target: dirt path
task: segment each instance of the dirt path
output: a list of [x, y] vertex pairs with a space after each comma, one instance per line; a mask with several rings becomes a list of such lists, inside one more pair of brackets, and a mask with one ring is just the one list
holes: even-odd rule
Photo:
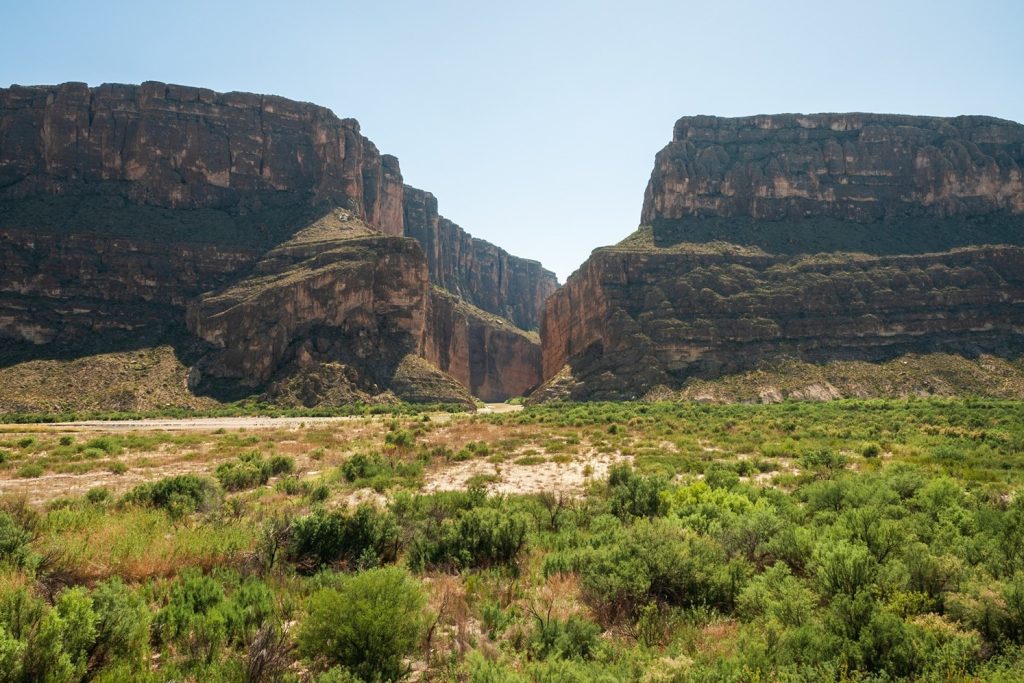
[[[29, 424], [0, 424], [0, 432], [120, 432], [143, 431], [204, 432], [208, 431], [245, 429], [250, 430], [310, 427], [319, 427], [334, 423], [368, 418], [368, 416], [308, 417], [241, 417], [180, 418], [166, 418], [131, 420], [101, 420]], [[478, 409], [478, 414], [497, 414], [522, 410], [522, 406], [498, 403]], [[452, 417], [450, 413], [431, 413], [432, 420], [442, 422]], [[391, 416], [379, 416], [385, 420]]]

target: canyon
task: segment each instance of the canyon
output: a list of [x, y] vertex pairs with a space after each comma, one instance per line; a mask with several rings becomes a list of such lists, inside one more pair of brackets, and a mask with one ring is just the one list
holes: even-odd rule
[[[472, 403], [527, 396], [536, 401], [675, 397], [744, 400], [972, 392], [1024, 396], [1024, 125], [981, 116], [946, 118], [871, 114], [789, 114], [740, 118], [684, 117], [675, 124], [671, 142], [659, 152], [643, 200], [640, 227], [618, 244], [597, 249], [563, 286], [539, 262], [515, 257], [442, 216], [433, 194], [404, 184], [399, 163], [361, 135], [359, 124], [321, 107], [277, 97], [146, 82], [140, 85], [13, 86], [0, 91], [0, 375], [13, 390], [0, 404], [2, 410], [135, 409], [250, 399], [305, 406], [397, 401]], [[102, 385], [83, 370], [94, 357], [101, 372], [125, 377], [163, 373], [148, 385], [119, 379], [118, 390], [84, 405], [68, 387]], [[774, 371], [816, 378], [783, 390], [764, 377]], [[848, 379], [853, 367], [862, 375], [893, 373], [888, 387]], [[748, 378], [743, 392], [722, 391], [729, 378]], [[911, 377], [906, 368], [929, 368]]]

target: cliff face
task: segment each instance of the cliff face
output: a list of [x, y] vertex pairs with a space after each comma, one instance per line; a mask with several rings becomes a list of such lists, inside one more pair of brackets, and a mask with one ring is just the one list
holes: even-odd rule
[[[473, 297], [489, 310], [535, 325], [550, 273], [471, 237], [453, 225], [432, 233], [407, 226], [406, 195], [397, 159], [380, 153], [360, 132], [357, 121], [339, 118], [325, 108], [270, 96], [212, 91], [157, 83], [89, 87], [74, 83], [48, 87], [15, 87], [0, 91], [0, 336], [20, 347], [35, 345], [44, 357], [57, 345], [65, 355], [114, 337], [130, 347], [135, 336], [189, 338], [187, 356], [199, 359], [189, 383], [265, 391], [299, 401], [372, 399], [391, 390], [412, 400], [466, 399], [465, 391], [428, 363], [443, 364], [451, 374], [494, 400], [537, 384], [540, 375], [538, 342], [519, 332], [515, 342], [501, 343], [512, 324], [481, 313], [455, 315], [456, 307], [436, 304], [430, 281]], [[463, 350], [430, 337], [436, 332], [456, 341], [471, 338]], [[428, 269], [427, 247], [435, 265]]]
[[472, 394], [485, 401], [499, 401], [511, 396], [523, 396], [540, 384], [541, 354], [540, 340], [536, 333], [527, 333], [499, 317], [481, 310], [438, 288], [433, 288], [429, 302], [428, 327], [425, 337], [425, 357], [470, 389]]
[[429, 193], [406, 185], [404, 194], [405, 234], [417, 240], [426, 252], [431, 281], [483, 310], [505, 317], [523, 329], [537, 329], [544, 302], [559, 287], [554, 273], [544, 269], [539, 262], [515, 257], [488, 242], [472, 237], [454, 223], [438, 214], [437, 200]]
[[[413, 240], [380, 235], [342, 211], [335, 211], [265, 255], [246, 278], [196, 299], [188, 308], [188, 329], [216, 349], [199, 363], [196, 371], [209, 380], [230, 380], [257, 387], [300, 373], [323, 372], [324, 366], [344, 367], [345, 383], [371, 397], [390, 388], [402, 399], [420, 400], [423, 387], [445, 372], [480, 399], [495, 401], [522, 394], [540, 383], [540, 342], [500, 317], [478, 310], [449, 293], [430, 286], [424, 253]], [[410, 366], [408, 356], [416, 356], [432, 363]], [[459, 401], [457, 392], [446, 398]]]
[[1024, 349], [1024, 248], [1024, 213], [1024, 126], [985, 117], [946, 119], [859, 114], [735, 118], [688, 117], [677, 122], [672, 142], [658, 154], [642, 210], [645, 227], [619, 245], [598, 250], [547, 303], [542, 325], [544, 380], [557, 379], [558, 392], [580, 398], [622, 398], [642, 395], [658, 387], [681, 389], [693, 380], [719, 378], [785, 358], [816, 363], [845, 360], [877, 362], [909, 353], [951, 352], [971, 356], [986, 352], [1013, 358]]
[[873, 253], [914, 253], [982, 243], [1022, 243], [1019, 217], [1024, 211], [1024, 125], [981, 116], [946, 118], [867, 114], [764, 115], [732, 119], [704, 116], [682, 118], [676, 123], [672, 142], [659, 153], [645, 195], [641, 223], [653, 226], [656, 245], [666, 246], [680, 242], [724, 241], [756, 245], [773, 252], [792, 253], [851, 250]]
[[[42, 196], [70, 197], [99, 194], [137, 204], [175, 209], [212, 209], [285, 220], [286, 215], [309, 205], [343, 206], [388, 234], [402, 235], [402, 184], [396, 158], [381, 155], [373, 144], [361, 135], [357, 121], [339, 118], [323, 107], [277, 97], [240, 93], [218, 93], [203, 89], [149, 82], [138, 85], [104, 85], [94, 89], [75, 82], [51, 87], [13, 87], [0, 92], [0, 200], [14, 200]], [[284, 226], [269, 225], [272, 232]]]

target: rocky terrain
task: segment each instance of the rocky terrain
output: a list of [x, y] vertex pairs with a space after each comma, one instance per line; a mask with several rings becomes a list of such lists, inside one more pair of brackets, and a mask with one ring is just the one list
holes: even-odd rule
[[353, 119], [340, 119], [323, 107], [270, 96], [213, 91], [151, 82], [140, 85], [13, 87], [0, 91], [0, 302], [0, 374], [28, 361], [173, 344], [191, 389], [226, 397], [255, 393], [308, 404], [359, 399], [469, 400], [468, 389], [492, 401], [523, 393], [540, 382], [539, 341], [516, 327], [536, 328], [543, 300], [558, 286], [552, 272], [473, 237], [439, 215], [433, 196], [403, 184], [397, 158], [381, 154]]
[[[751, 371], [787, 359], [818, 364], [840, 361], [882, 362], [910, 354], [944, 352], [977, 359], [982, 353], [1016, 359], [1024, 345], [1024, 249], [1024, 125], [982, 117], [947, 119], [854, 114], [802, 116], [792, 115], [723, 119], [712, 117], [682, 118], [676, 125], [673, 141], [659, 153], [645, 197], [641, 230], [618, 245], [598, 250], [547, 303], [542, 326], [546, 387], [537, 397], [626, 398], [683, 390], [684, 396], [695, 383]], [[821, 397], [859, 394], [852, 384], [845, 391], [825, 381]], [[910, 385], [902, 393], [928, 393], [928, 387]], [[944, 391], [956, 393], [956, 381], [943, 384]]]

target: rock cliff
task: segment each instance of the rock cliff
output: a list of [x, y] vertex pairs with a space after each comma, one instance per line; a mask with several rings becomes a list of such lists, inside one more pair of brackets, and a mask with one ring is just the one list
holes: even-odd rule
[[422, 246], [427, 256], [431, 281], [483, 310], [507, 318], [521, 328], [529, 330], [538, 328], [544, 302], [559, 287], [554, 273], [544, 269], [539, 262], [515, 257], [488, 242], [472, 237], [454, 223], [438, 214], [437, 201], [432, 194], [407, 186], [404, 195], [405, 235], [416, 239]]
[[685, 117], [676, 122], [672, 142], [658, 153], [645, 197], [640, 223], [653, 226], [656, 245], [719, 240], [754, 245], [779, 253], [811, 253], [833, 251], [860, 251], [870, 253], [918, 253], [984, 243], [1022, 243], [1020, 214], [1024, 213], [1024, 125], [979, 115], [948, 118], [863, 114], [790, 115], [737, 118]]
[[906, 354], [949, 352], [974, 357], [986, 352], [1013, 359], [1024, 349], [1024, 248], [1024, 165], [1024, 125], [983, 117], [935, 118], [853, 114], [761, 116], [738, 119], [688, 117], [677, 122], [672, 142], [658, 154], [644, 201], [641, 230], [614, 247], [599, 249], [547, 303], [541, 327], [546, 397], [603, 398], [637, 397], [664, 388], [679, 390], [697, 381], [719, 378], [788, 359], [799, 362], [882, 361]]
[[[543, 298], [554, 286], [554, 277], [534, 262], [517, 259], [445, 222], [443, 231], [408, 224], [407, 198], [426, 194], [404, 187], [397, 159], [380, 153], [352, 119], [341, 119], [325, 108], [266, 95], [228, 93], [150, 82], [138, 85], [12, 87], [0, 91], [0, 336], [26, 353], [2, 354], [6, 363], [36, 354], [48, 357], [106, 343], [133, 346], [135, 337], [163, 337], [188, 346], [197, 366], [189, 382], [239, 391], [264, 390], [304, 402], [375, 398], [393, 389], [408, 398], [467, 398], [433, 363], [490, 399], [503, 399], [537, 385], [540, 374], [538, 341], [496, 316], [442, 301], [430, 281], [522, 326], [536, 326]], [[436, 332], [462, 344], [458, 349], [430, 336]]]

